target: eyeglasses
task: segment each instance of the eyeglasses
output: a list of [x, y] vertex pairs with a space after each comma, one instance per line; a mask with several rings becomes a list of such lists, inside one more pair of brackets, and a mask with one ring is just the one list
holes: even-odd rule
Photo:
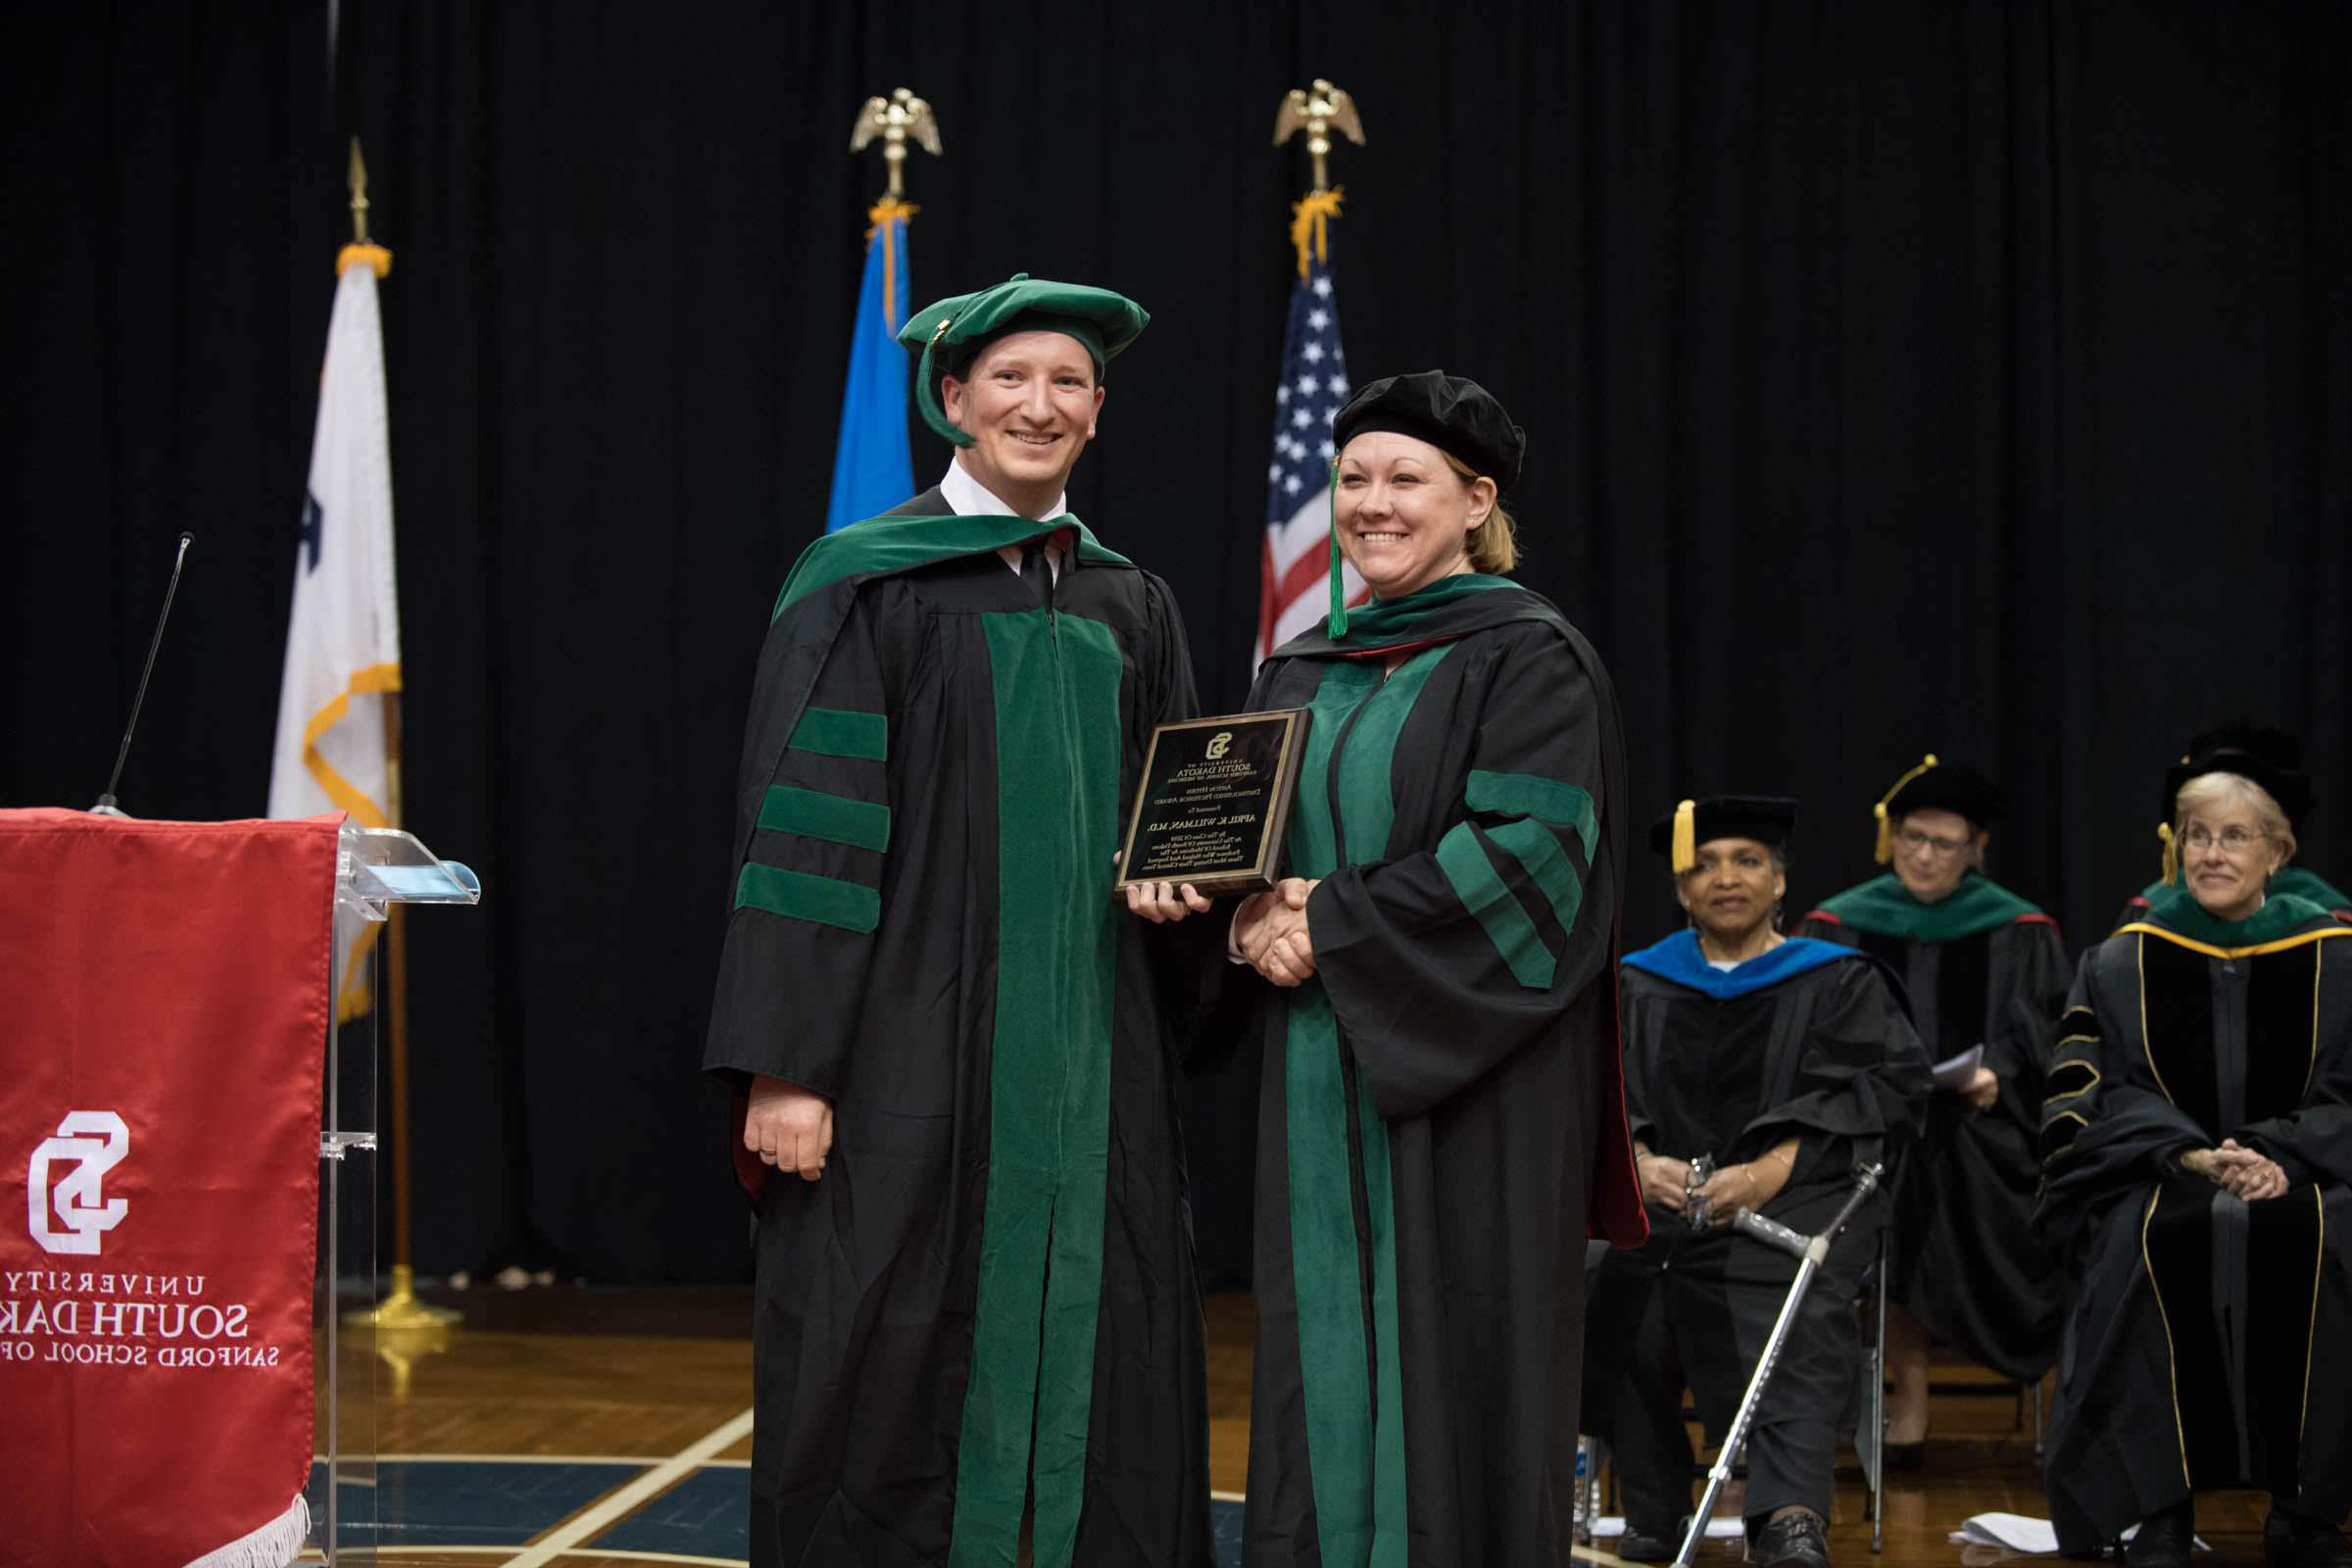
[[1905, 828], [1896, 835], [1897, 841], [1906, 848], [1922, 851], [1931, 851], [1941, 856], [1950, 856], [1958, 854], [1970, 847], [1970, 840], [1965, 838], [1951, 838], [1933, 835], [1917, 829]]
[[2217, 835], [2202, 825], [2188, 828], [2180, 838], [2184, 849], [2200, 853], [2218, 845], [2226, 856], [2235, 858], [2248, 852], [2255, 844], [2270, 840], [2274, 835], [2234, 825], [2230, 826]]

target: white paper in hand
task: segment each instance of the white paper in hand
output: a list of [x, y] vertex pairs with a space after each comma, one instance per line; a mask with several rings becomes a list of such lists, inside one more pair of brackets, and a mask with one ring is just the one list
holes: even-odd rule
[[1936, 1063], [1933, 1069], [1934, 1080], [1938, 1088], [1957, 1092], [1965, 1089], [1983, 1063], [1985, 1052], [1984, 1046], [1981, 1043], [1961, 1053]]

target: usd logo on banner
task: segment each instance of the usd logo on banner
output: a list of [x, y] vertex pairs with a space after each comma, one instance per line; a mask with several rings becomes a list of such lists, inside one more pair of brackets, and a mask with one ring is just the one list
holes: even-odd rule
[[[104, 1200], [101, 1190], [102, 1179], [127, 1156], [129, 1137], [126, 1123], [114, 1111], [72, 1111], [58, 1124], [57, 1135], [44, 1140], [33, 1151], [26, 1170], [28, 1224], [32, 1240], [49, 1253], [94, 1255], [101, 1252], [103, 1235], [121, 1223], [129, 1207], [125, 1199]], [[51, 1167], [72, 1162], [53, 1182]], [[51, 1227], [52, 1214], [63, 1230]]]

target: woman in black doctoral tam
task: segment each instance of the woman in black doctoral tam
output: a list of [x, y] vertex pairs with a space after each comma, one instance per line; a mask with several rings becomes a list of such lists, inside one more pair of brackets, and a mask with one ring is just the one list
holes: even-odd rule
[[[2297, 836], [2318, 800], [2304, 768], [2302, 741], [2287, 731], [2238, 718], [2193, 736], [2180, 762], [2210, 769], [2245, 766], [2294, 780], [2278, 803]], [[2274, 874], [2268, 887], [2273, 894], [2292, 894], [2322, 906], [2340, 920], [2352, 924], [2352, 895], [2347, 895], [2309, 867], [2288, 863]], [[2159, 879], [2129, 900], [2114, 924], [2118, 926], [2145, 918], [2152, 905], [2171, 890], [2171, 882]], [[2167, 801], [2164, 818], [2168, 831], [2171, 802]]]
[[2233, 770], [2172, 769], [2170, 841], [2186, 881], [2082, 957], [2049, 1072], [2042, 1121], [2044, 1190], [2036, 1224], [2068, 1257], [2073, 1294], [2044, 1474], [2061, 1549], [2082, 1555], [2141, 1522], [2129, 1553], [2134, 1568], [2186, 1568], [2196, 1490], [2254, 1487], [2273, 1494], [2264, 1539], [2272, 1568], [2327, 1568], [2345, 1559], [2337, 1525], [2352, 1502], [2352, 1459], [2345, 1415], [2352, 1402], [2352, 929], [2305, 899], [2265, 889], [2295, 846], [2281, 799], [2293, 781], [2243, 758]]
[[1929, 757], [1900, 779], [1879, 805], [1877, 858], [1889, 872], [1830, 899], [1798, 924], [1799, 933], [1870, 951], [1903, 980], [1930, 1059], [1939, 1062], [1984, 1047], [1980, 1065], [1932, 1096], [1919, 1147], [1905, 1162], [1895, 1192], [1890, 1247], [1887, 1464], [1908, 1469], [1924, 1456], [1929, 1404], [1928, 1336], [1932, 1333], [1985, 1366], [2023, 1382], [2037, 1382], [2055, 1358], [2062, 1307], [2059, 1266], [2029, 1235], [2037, 1180], [2036, 1129], [2043, 1068], [2071, 972], [2056, 921], [1983, 873], [1990, 827], [2004, 815], [2001, 793], [1984, 774]]
[[[1625, 960], [1622, 977], [1628, 1105], [1652, 1238], [1640, 1249], [1611, 1250], [1601, 1261], [1592, 1297], [1587, 1429], [1610, 1441], [1628, 1515], [1620, 1558], [1659, 1562], [1674, 1555], [1680, 1519], [1690, 1513], [1692, 1457], [1681, 1410], [1686, 1382], [1712, 1435], [1727, 1429], [1797, 1270], [1796, 1260], [1727, 1226], [1742, 1205], [1807, 1234], [1827, 1224], [1850, 1192], [1856, 1161], [1888, 1159], [1913, 1138], [1930, 1086], [1923, 1050], [1881, 965], [1855, 949], [1779, 933], [1792, 800], [1725, 796], [1684, 805], [1653, 831], [1653, 847], [1671, 856], [1676, 895], [1693, 924]], [[1873, 1198], [1835, 1244], [1803, 1303], [1749, 1438], [1745, 1512], [1751, 1561], [1765, 1568], [1825, 1568], [1837, 1432], [1855, 1386], [1861, 1345], [1850, 1305], [1885, 1221], [1886, 1200]]]
[[1253, 1568], [1529, 1568], [1570, 1562], [1582, 1321], [1581, 1266], [1589, 1224], [1637, 1240], [1642, 1222], [1625, 1139], [1612, 978], [1624, 839], [1620, 725], [1610, 681], [1591, 647], [1549, 603], [1499, 575], [1513, 564], [1512, 524], [1495, 500], [1518, 474], [1524, 437], [1476, 384], [1431, 371], [1367, 385], [1336, 417], [1335, 543], [1373, 590], [1373, 604], [1332, 619], [1278, 650], [1259, 671], [1250, 707], [1312, 711], [1283, 888], [1245, 903], [1232, 927], [1238, 953], [1267, 978], [1255, 1013], [1266, 1049], [1255, 1223], [1257, 1308], [1246, 1556]]

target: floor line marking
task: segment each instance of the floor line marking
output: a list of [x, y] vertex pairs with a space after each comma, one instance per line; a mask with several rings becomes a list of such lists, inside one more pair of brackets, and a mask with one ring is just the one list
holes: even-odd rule
[[[696, 1565], [700, 1568], [748, 1568], [747, 1559], [601, 1547], [574, 1547], [561, 1554], [566, 1556], [595, 1556], [653, 1563]], [[365, 1549], [377, 1557], [399, 1555], [493, 1555], [513, 1551], [513, 1546], [458, 1545], [454, 1544], [391, 1544]], [[300, 1562], [315, 1564], [323, 1562], [316, 1547], [307, 1549]]]
[[578, 1546], [618, 1518], [658, 1494], [753, 1431], [754, 1411], [747, 1409], [696, 1442], [609, 1494], [583, 1512], [510, 1559], [508, 1568], [540, 1568], [570, 1548]]
[[594, 1555], [653, 1563], [696, 1565], [700, 1568], [750, 1568], [746, 1559], [699, 1555], [690, 1555], [645, 1550], [615, 1550], [598, 1547], [577, 1549], [564, 1555]]
[[[408, 1453], [394, 1452], [363, 1456], [353, 1453], [344, 1454], [340, 1461], [345, 1467], [374, 1463], [433, 1464], [438, 1463], [615, 1465], [641, 1468], [664, 1463], [663, 1455], [533, 1454], [499, 1453]], [[713, 1458], [702, 1461], [707, 1468], [749, 1468], [749, 1458]], [[314, 1455], [314, 1465], [324, 1465], [325, 1455]]]

